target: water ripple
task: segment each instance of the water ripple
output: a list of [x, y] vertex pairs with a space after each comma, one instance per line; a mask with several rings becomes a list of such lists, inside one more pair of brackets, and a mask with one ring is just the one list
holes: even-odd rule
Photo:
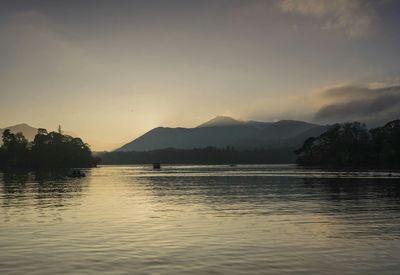
[[153, 170], [148, 166], [106, 166], [86, 171], [87, 177], [83, 179], [70, 179], [61, 174], [40, 175], [36, 173], [20, 174], [0, 173], [0, 274], [78, 274], [82, 273], [105, 274], [278, 274], [396, 274], [400, 268], [400, 173], [396, 171], [341, 171], [314, 169], [302, 169], [292, 165], [241, 165], [234, 167], [218, 166], [165, 166], [160, 170]]

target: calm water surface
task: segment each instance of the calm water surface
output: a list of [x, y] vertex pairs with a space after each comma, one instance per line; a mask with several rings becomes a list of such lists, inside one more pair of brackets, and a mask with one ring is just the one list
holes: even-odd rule
[[57, 273], [80, 274], [84, 273], [121, 274], [366, 274], [400, 274], [400, 174], [384, 172], [352, 172], [304, 170], [288, 165], [260, 165], [256, 166], [166, 166], [157, 172], [146, 166], [108, 166], [87, 170], [87, 177], [82, 179], [69, 179], [55, 174], [0, 174], [0, 274], [52, 274]]

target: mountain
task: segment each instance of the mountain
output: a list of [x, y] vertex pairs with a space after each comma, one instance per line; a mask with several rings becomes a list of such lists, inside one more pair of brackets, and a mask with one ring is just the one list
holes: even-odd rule
[[[3, 128], [1, 129], [0, 127], [0, 135], [2, 134], [4, 130], [9, 129], [10, 129], [11, 132], [14, 133], [22, 132], [25, 137], [29, 141], [33, 141], [36, 134], [37, 134], [38, 128], [33, 127], [25, 123], [21, 123], [16, 125]], [[74, 133], [69, 131], [63, 131], [63, 134], [69, 135], [74, 137], [78, 136]], [[1, 139], [0, 137], [0, 141], [1, 143]]]
[[15, 133], [22, 132], [23, 134], [29, 141], [33, 141], [34, 138], [37, 133], [37, 128], [35, 128], [27, 124], [23, 123], [22, 124], [18, 124], [13, 126], [6, 127], [2, 129], [0, 129], [0, 134], [2, 134], [4, 130], [8, 129], [13, 133]]
[[237, 126], [242, 125], [245, 123], [238, 120], [236, 120], [230, 117], [224, 116], [218, 116], [198, 126], [197, 127], [197, 128], [214, 127], [218, 127]]
[[302, 132], [294, 137], [294, 138], [297, 142], [295, 143], [302, 145], [305, 140], [310, 137], [317, 137], [328, 130], [328, 126], [324, 125], [321, 125], [314, 127]]
[[274, 123], [272, 122], [268, 122], [252, 121], [247, 121], [247, 124], [252, 125], [261, 130], [266, 128], [272, 124]]
[[160, 127], [153, 129], [136, 139], [124, 145], [115, 151], [148, 151], [167, 148], [184, 149], [202, 148], [212, 146], [221, 148], [229, 146], [233, 146], [242, 149], [246, 149], [280, 147], [298, 144], [297, 136], [301, 136], [301, 134], [312, 129], [321, 126], [301, 121], [284, 120], [276, 122], [240, 121], [229, 117], [221, 116], [216, 117], [194, 128], [170, 128]]
[[259, 131], [253, 126], [243, 124], [245, 125], [222, 126], [187, 128], [166, 128], [162, 127], [156, 128], [146, 133], [142, 136], [123, 146], [116, 151], [146, 151], [158, 149], [171, 148], [183, 149], [202, 148], [209, 146], [224, 147], [232, 144], [237, 140], [256, 134]]
[[273, 123], [264, 128], [260, 133], [260, 137], [271, 140], [284, 139], [291, 138], [303, 132], [311, 129], [319, 125], [301, 121], [289, 120], [282, 120], [277, 122]]
[[301, 121], [289, 120], [282, 120], [275, 122], [266, 124], [256, 135], [250, 136], [245, 139], [238, 140], [234, 145], [235, 148], [241, 149], [268, 148], [283, 148], [290, 147], [294, 148], [303, 144], [304, 140], [311, 136], [318, 135], [324, 132], [325, 126], [321, 126], [319, 125]]
[[252, 120], [248, 121], [243, 121], [234, 119], [230, 117], [224, 116], [218, 116], [214, 118], [196, 127], [196, 128], [215, 127], [220, 127], [237, 126], [250, 125], [255, 127], [259, 129], [263, 129], [267, 127], [272, 124], [271, 122], [267, 122], [253, 121]]

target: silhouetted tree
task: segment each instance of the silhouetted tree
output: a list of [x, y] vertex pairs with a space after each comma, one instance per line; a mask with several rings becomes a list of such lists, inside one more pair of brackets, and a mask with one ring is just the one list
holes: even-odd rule
[[388, 123], [383, 127], [367, 130], [364, 124], [357, 122], [332, 125], [326, 132], [315, 138], [310, 138], [306, 140], [301, 148], [295, 151], [298, 156], [297, 163], [304, 165], [320, 165], [343, 166], [378, 165], [392, 166], [400, 164], [400, 120], [396, 120]]
[[37, 168], [57, 168], [80, 167], [91, 167], [97, 165], [98, 159], [93, 158], [89, 145], [83, 142], [80, 138], [76, 138], [56, 132], [52, 132], [48, 133], [46, 129], [40, 128], [32, 143], [29, 144], [22, 133], [13, 134], [8, 130], [3, 131], [3, 144], [0, 150], [0, 167]]
[[376, 161], [387, 164], [400, 165], [400, 120], [395, 120], [386, 124], [385, 126], [370, 130], [373, 137], [373, 150]]
[[8, 129], [5, 129], [2, 135], [3, 144], [1, 148], [1, 153], [2, 157], [1, 164], [8, 167], [27, 167], [29, 163], [29, 158], [28, 143], [27, 139], [23, 135], [23, 134], [19, 132], [15, 134]]

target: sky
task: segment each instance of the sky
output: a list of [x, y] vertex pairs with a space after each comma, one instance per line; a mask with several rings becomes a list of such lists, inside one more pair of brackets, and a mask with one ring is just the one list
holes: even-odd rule
[[244, 120], [274, 121], [282, 119], [295, 119], [324, 123], [358, 120], [375, 125], [400, 116], [400, 2], [395, 0], [182, 0], [103, 1], [99, 0], [74, 1], [0, 0], [0, 128], [20, 123], [55, 130], [59, 126], [80, 136], [96, 150], [111, 150], [158, 126], [179, 127], [193, 127], [218, 115], [225, 115]]

